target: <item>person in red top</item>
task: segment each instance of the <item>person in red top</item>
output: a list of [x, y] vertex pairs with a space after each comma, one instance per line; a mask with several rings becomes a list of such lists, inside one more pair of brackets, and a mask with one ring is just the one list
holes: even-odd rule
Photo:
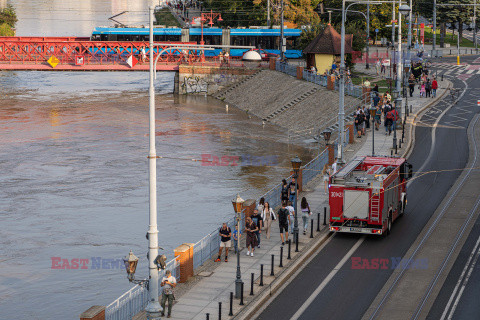
[[436, 78], [434, 78], [432, 82], [432, 97], [435, 98], [436, 96], [436, 92], [438, 88], [438, 84]]

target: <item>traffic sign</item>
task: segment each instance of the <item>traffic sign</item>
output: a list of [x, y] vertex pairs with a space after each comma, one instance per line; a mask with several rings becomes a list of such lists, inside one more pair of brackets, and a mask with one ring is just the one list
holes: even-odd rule
[[138, 59], [136, 58], [134, 57], [136, 56], [131, 55], [127, 60], [127, 64], [132, 68], [138, 63]]
[[477, 105], [480, 106], [480, 100], [477, 100]]
[[59, 63], [60, 62], [59, 59], [52, 55], [47, 61], [51, 66], [53, 68], [55, 68]]
[[84, 56], [76, 55], [75, 58], [75, 65], [80, 66], [84, 65]]
[[378, 33], [379, 31], [379, 29], [375, 29], [375, 32]]

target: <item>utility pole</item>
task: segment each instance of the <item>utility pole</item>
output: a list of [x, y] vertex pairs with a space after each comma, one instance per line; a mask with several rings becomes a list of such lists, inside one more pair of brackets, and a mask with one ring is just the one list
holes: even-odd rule
[[284, 61], [285, 57], [285, 45], [286, 47], [284, 36], [284, 2], [285, 1], [281, 0], [281, 34], [280, 45], [281, 61]]
[[340, 143], [338, 146], [338, 150], [337, 163], [340, 167], [344, 165], [343, 152], [344, 138], [344, 99], [345, 81], [344, 77], [345, 69], [345, 21], [346, 17], [345, 6], [345, 0], [342, 0], [342, 15], [341, 38], [341, 56], [340, 73], [339, 96], [339, 115], [338, 113]]
[[393, 1], [392, 4], [392, 40], [392, 48], [394, 48], [395, 40], [395, 8], [395, 1]]
[[154, 58], [153, 29], [154, 7], [150, 5], [149, 10], [149, 73], [149, 153], [148, 157], [149, 161], [149, 226], [148, 230], [149, 252], [148, 258], [149, 262], [149, 283], [148, 287], [149, 295], [148, 303], [145, 309], [147, 313], [147, 319], [159, 319], [161, 308], [158, 298], [159, 274], [157, 266], [154, 261], [158, 254], [158, 240], [157, 217], [157, 203], [156, 174], [155, 119], [155, 103], [154, 80]]
[[438, 0], [434, 0], [433, 5], [434, 6], [433, 11], [433, 46], [432, 48], [435, 53], [435, 57], [437, 56], [436, 53], [436, 34], [437, 26], [436, 28], [437, 14], [437, 10], [436, 1]]
[[476, 35], [477, 37], [476, 28], [477, 28], [476, 23], [476, 2], [478, 1], [474, 0], [474, 11], [473, 28], [473, 36], [474, 44], [476, 52], [478, 51], [477, 42], [477, 40]]
[[[410, 0], [409, 7], [410, 5], [410, 11], [408, 17], [409, 24], [408, 27], [408, 44], [408, 48], [409, 52], [411, 50], [412, 42], [412, 13], [413, 9], [412, 4], [412, 0]], [[410, 54], [409, 57], [410, 59]], [[437, 0], [433, 0], [435, 1]]]
[[271, 24], [270, 19], [270, 0], [267, 0], [267, 26], [269, 29]]
[[368, 62], [369, 56], [369, 48], [370, 30], [370, 16], [369, 18], [370, 12], [370, 3], [367, 3], [367, 22], [366, 31], [367, 35], [366, 50], [366, 69], [369, 69], [369, 60]]

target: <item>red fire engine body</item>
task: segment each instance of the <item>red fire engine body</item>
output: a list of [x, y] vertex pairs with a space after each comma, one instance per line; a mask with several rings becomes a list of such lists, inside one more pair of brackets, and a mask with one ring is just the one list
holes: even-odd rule
[[406, 184], [412, 173], [412, 166], [403, 158], [373, 157], [356, 157], [330, 177], [329, 194], [330, 218], [330, 231], [381, 235], [389, 233], [393, 222], [404, 213], [407, 200]]

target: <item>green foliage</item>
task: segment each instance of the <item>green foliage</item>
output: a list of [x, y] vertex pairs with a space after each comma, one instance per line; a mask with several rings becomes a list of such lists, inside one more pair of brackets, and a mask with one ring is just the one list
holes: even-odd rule
[[320, 23], [320, 24], [310, 27], [306, 28], [302, 31], [298, 41], [297, 50], [301, 50], [305, 49], [306, 46], [312, 42], [314, 38], [324, 30], [326, 26], [325, 24]]
[[180, 27], [180, 24], [174, 16], [173, 16], [168, 8], [164, 8], [156, 12], [155, 13], [156, 24], [159, 25], [171, 26], [175, 26]]
[[0, 36], [13, 36], [15, 35], [13, 30], [10, 26], [10, 25], [6, 23], [2, 23], [1, 25], [0, 23]]
[[233, 28], [241, 26], [262, 25], [266, 25], [266, 10], [259, 4], [255, 4], [253, 0], [230, 0], [226, 1], [222, 0], [204, 0], [204, 6], [205, 10], [221, 13], [223, 22], [216, 22], [217, 25], [226, 27], [228, 26]]
[[15, 10], [12, 5], [8, 5], [7, 7], [1, 10], [0, 11], [0, 24], [4, 24], [5, 23], [12, 28], [16, 27], [15, 26], [15, 23], [18, 21], [16, 15]]

